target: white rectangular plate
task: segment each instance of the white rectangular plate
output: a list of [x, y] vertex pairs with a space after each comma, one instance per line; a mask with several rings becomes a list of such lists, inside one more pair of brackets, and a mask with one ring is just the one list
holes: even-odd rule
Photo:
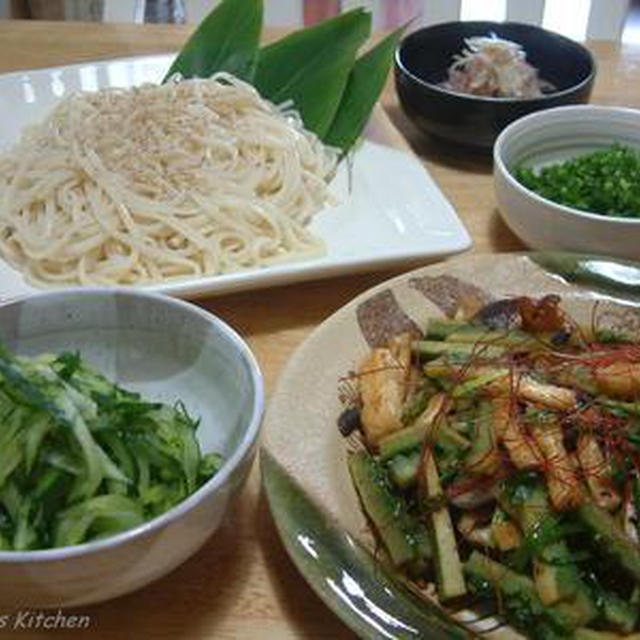
[[[172, 281], [143, 287], [181, 297], [192, 297], [259, 288], [389, 266], [422, 259], [441, 257], [462, 251], [471, 245], [470, 238], [451, 205], [416, 157], [402, 150], [366, 139], [354, 154], [350, 177], [347, 162], [342, 163], [331, 186], [339, 204], [325, 209], [314, 218], [310, 228], [326, 242], [326, 254], [319, 258], [221, 275]], [[168, 54], [87, 63], [0, 75], [0, 150], [5, 149], [18, 139], [22, 127], [39, 121], [64, 94], [81, 90], [95, 90], [105, 87], [127, 87], [161, 80], [174, 55]], [[20, 274], [0, 259], [0, 300], [37, 292]]]

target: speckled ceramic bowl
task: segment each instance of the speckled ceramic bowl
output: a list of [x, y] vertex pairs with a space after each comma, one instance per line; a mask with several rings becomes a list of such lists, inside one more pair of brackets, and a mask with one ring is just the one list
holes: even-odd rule
[[171, 571], [195, 552], [219, 526], [227, 508], [244, 483], [253, 460], [264, 406], [263, 381], [256, 361], [245, 342], [224, 322], [194, 305], [165, 297], [123, 290], [87, 289], [44, 294], [0, 305], [0, 341], [10, 349], [25, 355], [78, 349], [84, 358], [113, 380], [152, 399], [172, 403], [181, 398], [192, 414], [202, 419], [197, 435], [204, 452], [218, 451], [226, 458], [222, 469], [199, 490], [167, 513], [131, 530], [106, 539], [72, 547], [26, 552], [0, 552], [0, 610], [8, 611], [12, 608], [62, 607], [102, 601], [135, 590]]
[[640, 259], [640, 219], [608, 216], [583, 211], [548, 200], [520, 184], [513, 174], [518, 166], [525, 166], [538, 170], [548, 165], [558, 163], [610, 147], [614, 143], [640, 150], [640, 110], [596, 105], [559, 107], [530, 115], [511, 124], [500, 134], [494, 147], [494, 183], [496, 198], [501, 216], [514, 233], [534, 249], [580, 251], [636, 260]]

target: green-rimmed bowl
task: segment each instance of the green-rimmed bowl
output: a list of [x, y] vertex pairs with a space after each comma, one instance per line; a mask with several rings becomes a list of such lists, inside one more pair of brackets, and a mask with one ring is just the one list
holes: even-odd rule
[[336, 421], [341, 411], [341, 378], [356, 368], [372, 346], [411, 326], [424, 327], [430, 317], [453, 316], [460, 311], [470, 314], [492, 300], [518, 295], [538, 297], [552, 292], [561, 295], [563, 308], [578, 322], [589, 323], [595, 318], [601, 326], [640, 335], [640, 265], [602, 257], [556, 253], [533, 253], [471, 256], [412, 271], [384, 283], [357, 297], [323, 323], [294, 355], [278, 383], [266, 417], [262, 456], [263, 479], [272, 514], [286, 549], [301, 573], [326, 604], [360, 636], [370, 638], [466, 638], [481, 634], [492, 639], [521, 637], [496, 617], [472, 610], [444, 611], [429, 596], [429, 590], [420, 592], [386, 570], [383, 562], [374, 560], [375, 545], [347, 470], [347, 443], [337, 430]]

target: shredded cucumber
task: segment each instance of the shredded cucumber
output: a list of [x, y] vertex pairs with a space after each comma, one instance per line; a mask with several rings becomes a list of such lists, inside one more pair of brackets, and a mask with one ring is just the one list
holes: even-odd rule
[[35, 358], [15, 357], [0, 346], [0, 550], [32, 550], [73, 545], [104, 538], [139, 525], [163, 513], [186, 498], [217, 472], [222, 464], [222, 457], [215, 453], [203, 455], [195, 435], [199, 422], [191, 417], [181, 402], [173, 406], [144, 400], [139, 394], [121, 388], [84, 363], [78, 353], [65, 353], [57, 357], [46, 354]]

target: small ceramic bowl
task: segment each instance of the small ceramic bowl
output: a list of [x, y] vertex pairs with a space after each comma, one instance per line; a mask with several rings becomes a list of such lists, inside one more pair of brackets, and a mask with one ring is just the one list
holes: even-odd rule
[[618, 143], [640, 150], [640, 111], [615, 107], [583, 105], [557, 108], [529, 115], [508, 126], [497, 139], [494, 149], [494, 184], [499, 210], [507, 225], [528, 245], [537, 249], [560, 249], [635, 259], [640, 259], [640, 219], [614, 217], [585, 212], [547, 200], [520, 184], [512, 174], [521, 164], [535, 169]]
[[[407, 116], [424, 132], [448, 141], [483, 150], [490, 150], [499, 132], [511, 122], [532, 112], [547, 108], [588, 101], [596, 72], [594, 59], [585, 47], [565, 37], [533, 25], [510, 23], [463, 21], [433, 25], [413, 32], [402, 41], [395, 55], [395, 81], [400, 102]], [[441, 86], [447, 78], [449, 68], [455, 56], [462, 51], [467, 37], [487, 36], [493, 33], [499, 37], [516, 42], [523, 47], [529, 63], [539, 71], [539, 77], [553, 85], [557, 89], [538, 98], [525, 99], [484, 97], [453, 92]]]
[[244, 341], [224, 322], [194, 305], [159, 295], [112, 289], [73, 289], [60, 292], [46, 293], [0, 306], [0, 339], [7, 348], [24, 355], [79, 349], [84, 359], [124, 387], [141, 392], [148, 398], [170, 403], [181, 399], [192, 415], [202, 418], [196, 435], [204, 452], [219, 451], [226, 460], [217, 474], [192, 495], [166, 513], [138, 527], [103, 540], [70, 547], [22, 552], [0, 551], [0, 611], [39, 607], [66, 607], [106, 600], [141, 587], [171, 571], [199, 549], [219, 526], [229, 504], [235, 499], [247, 476], [254, 456], [264, 407], [263, 381], [257, 363]]

